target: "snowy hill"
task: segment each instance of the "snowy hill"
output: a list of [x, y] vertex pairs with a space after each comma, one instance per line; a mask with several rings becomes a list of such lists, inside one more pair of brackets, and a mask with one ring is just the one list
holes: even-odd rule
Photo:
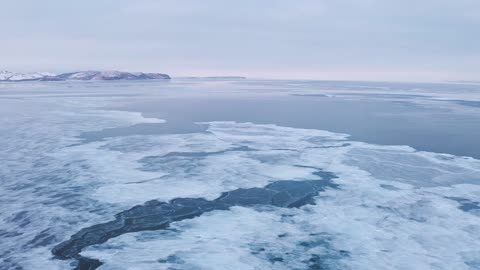
[[36, 80], [49, 76], [56, 76], [55, 74], [51, 73], [42, 72], [28, 73], [18, 73], [7, 71], [0, 71], [0, 81], [19, 81], [32, 80]]
[[86, 71], [66, 73], [58, 74], [58, 75], [50, 73], [17, 73], [6, 71], [0, 71], [0, 81], [61, 81], [80, 80], [84, 81], [93, 80], [137, 80], [160, 79], [170, 79], [170, 75], [159, 73], [148, 73], [138, 72], [134, 73], [117, 71]]

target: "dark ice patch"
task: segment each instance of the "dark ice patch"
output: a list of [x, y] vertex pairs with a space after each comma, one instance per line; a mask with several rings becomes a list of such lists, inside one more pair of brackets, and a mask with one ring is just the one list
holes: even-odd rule
[[343, 250], [339, 250], [335, 249], [331, 243], [333, 239], [333, 236], [328, 234], [321, 233], [313, 235], [313, 240], [307, 242], [303, 242], [299, 245], [305, 247], [305, 252], [308, 252], [310, 250], [315, 250], [312, 254], [309, 260], [305, 262], [308, 266], [308, 270], [346, 269], [339, 265], [338, 261], [342, 259], [350, 256], [350, 252]]
[[388, 190], [398, 190], [400, 189], [392, 185], [384, 184], [380, 184], [380, 187]]
[[102, 264], [97, 260], [84, 257], [78, 254], [86, 247], [103, 243], [110, 239], [126, 233], [166, 229], [173, 222], [193, 218], [214, 210], [226, 210], [234, 206], [240, 206], [271, 205], [271, 206], [292, 208], [314, 203], [313, 198], [320, 192], [328, 188], [338, 188], [331, 180], [336, 176], [331, 173], [319, 170], [315, 174], [323, 178], [320, 180], [291, 181], [287, 180], [274, 182], [262, 188], [239, 189], [224, 193], [218, 198], [211, 201], [200, 198], [180, 198], [174, 199], [169, 202], [150, 201], [115, 215], [115, 220], [85, 228], [72, 235], [70, 239], [55, 246], [52, 251], [57, 259], [76, 259], [78, 262], [75, 270], [95, 269]]
[[454, 197], [446, 197], [448, 198], [457, 201], [460, 205], [458, 208], [463, 211], [468, 212], [470, 212], [480, 210], [480, 202], [472, 201], [464, 198]]
[[165, 264], [163, 263], [179, 264], [183, 264], [185, 263], [182, 259], [175, 255], [169, 255], [164, 259], [160, 259], [156, 262], [160, 263]]

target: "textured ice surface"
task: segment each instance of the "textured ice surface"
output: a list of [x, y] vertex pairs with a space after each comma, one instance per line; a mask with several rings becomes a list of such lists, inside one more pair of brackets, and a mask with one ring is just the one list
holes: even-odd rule
[[289, 208], [295, 208], [314, 203], [314, 197], [329, 188], [338, 187], [330, 181], [336, 176], [327, 172], [317, 171], [316, 175], [323, 178], [319, 180], [291, 181], [282, 180], [274, 182], [262, 188], [256, 188], [238, 189], [222, 193], [222, 195], [214, 200], [207, 200], [200, 198], [177, 198], [168, 202], [160, 202], [156, 200], [148, 201], [143, 205], [139, 205], [115, 215], [115, 220], [85, 228], [74, 234], [70, 239], [55, 246], [52, 252], [58, 259], [76, 259], [78, 263], [78, 269], [94, 269], [102, 264], [99, 260], [83, 257], [79, 253], [87, 247], [97, 244], [102, 244], [111, 239], [127, 233], [168, 229], [171, 223], [194, 218], [215, 210], [228, 210], [236, 206], [254, 207], [259, 206], [269, 206]]
[[[480, 162], [474, 159], [414, 151], [410, 147], [372, 145], [355, 142], [344, 143], [344, 136], [311, 130], [292, 129], [274, 126], [220, 122], [210, 124], [209, 132], [223, 141], [247, 147], [255, 151], [227, 151], [233, 147], [227, 144], [224, 152], [216, 150], [204, 155], [166, 155], [165, 160], [157, 159], [156, 163], [170, 163], [173, 156], [179, 159], [175, 166], [155, 167], [156, 171], [183, 168], [190, 174], [175, 173], [184, 177], [201, 175], [206, 183], [213, 181], [210, 173], [218, 179], [239, 179], [231, 183], [255, 186], [271, 179], [306, 179], [308, 172], [299, 170], [317, 167], [334, 172], [339, 178], [340, 190], [331, 190], [321, 194], [316, 205], [296, 210], [264, 209], [259, 210], [238, 208], [230, 212], [217, 212], [189, 221], [179, 222], [168, 232], [129, 234], [110, 241], [106, 244], [87, 249], [82, 255], [98, 258], [107, 263], [100, 269], [126, 269], [133, 266], [142, 269], [224, 269], [228, 264], [237, 269], [304, 269], [308, 268], [345, 269], [475, 269], [479, 251], [478, 245], [480, 229], [478, 216], [462, 210], [462, 202], [448, 197], [457, 195], [463, 198], [478, 199], [480, 195], [478, 180]], [[278, 166], [289, 166], [297, 169], [270, 176], [264, 172], [278, 171]], [[229, 189], [241, 187], [222, 181], [211, 187], [228, 185]], [[129, 265], [125, 260], [132, 257], [136, 260]], [[215, 162], [208, 162], [212, 155]], [[253, 220], [262, 220], [257, 224]]]
[[163, 120], [144, 116], [140, 113], [107, 109], [118, 102], [113, 98], [63, 97], [36, 97], [6, 98], [0, 100], [0, 137], [3, 145], [0, 151], [0, 269], [71, 269], [70, 261], [52, 259], [51, 249], [83, 228], [112, 220], [115, 214], [150, 200], [166, 201], [182, 197], [214, 199], [224, 192], [242, 188], [264, 187], [270, 183], [283, 180], [300, 181], [321, 179], [314, 174], [318, 169], [331, 172], [339, 177], [333, 181], [340, 187], [320, 193], [315, 200], [316, 204], [290, 209], [268, 206], [234, 207], [229, 210], [213, 211], [196, 218], [172, 223], [168, 230], [129, 233], [111, 239], [106, 243], [86, 248], [81, 254], [105, 262], [99, 269], [480, 269], [480, 218], [477, 207], [480, 200], [480, 161], [471, 158], [417, 151], [407, 146], [383, 146], [351, 141], [347, 135], [318, 130], [233, 122], [208, 122], [207, 131], [180, 134], [118, 136], [85, 143], [79, 136], [84, 132], [149, 123], [162, 124]]

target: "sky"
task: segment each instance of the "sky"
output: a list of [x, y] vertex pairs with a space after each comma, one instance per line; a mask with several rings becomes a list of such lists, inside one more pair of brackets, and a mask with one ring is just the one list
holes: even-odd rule
[[112, 70], [162, 72], [175, 76], [222, 76], [233, 75], [260, 78], [302, 79], [427, 81], [462, 80], [480, 80], [480, 0], [241, 0], [88, 0], [76, 1], [54, 0], [0, 0], [0, 25], [2, 32], [0, 39], [0, 69], [20, 72], [41, 71], [59, 72], [82, 70]]

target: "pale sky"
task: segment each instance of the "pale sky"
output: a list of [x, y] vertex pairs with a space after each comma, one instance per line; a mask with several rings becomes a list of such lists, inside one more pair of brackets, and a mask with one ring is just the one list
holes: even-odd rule
[[240, 1], [218, 0], [86, 0], [78, 1], [56, 0], [0, 0], [0, 23], [2, 31], [0, 39], [0, 69], [22, 72], [37, 71], [63, 72], [90, 69], [161, 72], [176, 76], [197, 76], [238, 75], [263, 78], [436, 81], [449, 80], [480, 80], [480, 0], [244, 0]]

